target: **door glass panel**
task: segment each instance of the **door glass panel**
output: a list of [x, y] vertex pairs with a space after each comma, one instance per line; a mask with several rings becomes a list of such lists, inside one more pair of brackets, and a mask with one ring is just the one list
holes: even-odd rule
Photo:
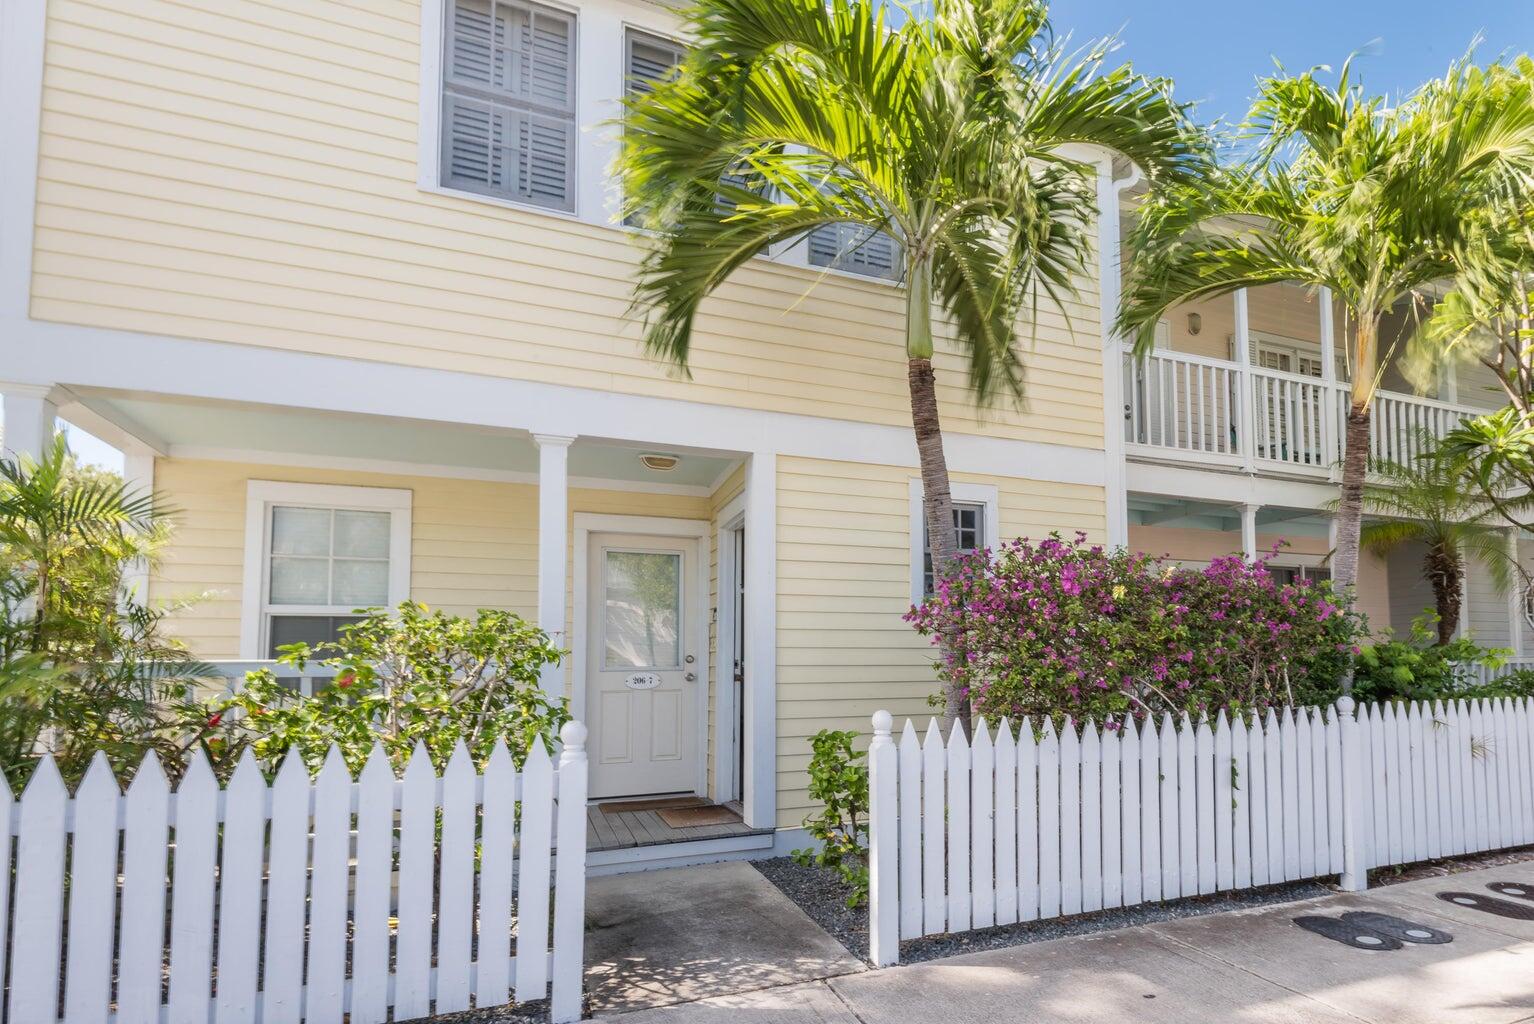
[[681, 555], [672, 553], [609, 551], [605, 554], [604, 661], [606, 668], [674, 668], [680, 664], [680, 641]]

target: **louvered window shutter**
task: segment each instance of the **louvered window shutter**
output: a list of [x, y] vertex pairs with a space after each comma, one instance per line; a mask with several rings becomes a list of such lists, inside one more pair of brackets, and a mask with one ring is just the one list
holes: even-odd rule
[[451, 0], [446, 42], [442, 128], [442, 183], [447, 186], [562, 210], [574, 210], [575, 140], [575, 20], [571, 14], [519, 0]]
[[873, 277], [898, 279], [901, 273], [902, 256], [899, 244], [890, 235], [858, 225], [835, 223], [820, 226], [811, 231], [808, 239], [810, 264]]
[[679, 43], [636, 30], [629, 30], [626, 37], [627, 56], [626, 67], [627, 88], [631, 94], [648, 92], [655, 84], [669, 79], [684, 56], [683, 48]]

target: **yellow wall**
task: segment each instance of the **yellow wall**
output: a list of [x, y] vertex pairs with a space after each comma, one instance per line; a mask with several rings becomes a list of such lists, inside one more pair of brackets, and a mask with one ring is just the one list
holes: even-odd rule
[[[150, 597], [156, 601], [205, 596], [167, 621], [173, 632], [186, 640], [198, 657], [238, 658], [247, 482], [252, 479], [409, 489], [412, 493], [411, 598], [453, 613], [470, 614], [479, 607], [507, 608], [533, 620], [537, 607], [537, 490], [535, 485], [164, 458], [156, 463], [156, 490], [176, 512], [174, 537], [151, 581]], [[575, 488], [569, 492], [570, 511], [706, 519], [710, 515], [708, 498]]]
[[[626, 318], [637, 254], [624, 230], [417, 190], [419, 9], [407, 1], [367, 15], [341, 0], [259, 0], [190, 6], [170, 0], [50, 0], [31, 313], [41, 319], [473, 372], [590, 388], [908, 426], [900, 290], [866, 281], [757, 262], [736, 275], [700, 313], [689, 382], [643, 355], [637, 325]], [[963, 391], [963, 363], [951, 350], [939, 353], [942, 411], [948, 430], [1102, 447], [1101, 342], [1095, 283], [1069, 309], [1074, 338], [1059, 312], [1047, 312], [1023, 343], [1031, 380], [1027, 410], [977, 413]]]
[[[923, 722], [933, 713], [926, 699], [937, 691], [929, 645], [901, 619], [910, 606], [911, 588], [909, 498], [910, 469], [799, 458], [778, 459], [778, 756], [779, 826], [798, 826], [811, 808], [805, 789], [810, 736], [822, 728], [856, 729], [866, 737], [872, 712], [882, 708]], [[1038, 483], [1020, 479], [955, 474], [954, 481], [993, 484], [999, 489], [999, 535], [1003, 542], [1019, 536], [1041, 537], [1054, 529], [1069, 534], [1080, 528], [1099, 541], [1106, 531], [1102, 488]]]

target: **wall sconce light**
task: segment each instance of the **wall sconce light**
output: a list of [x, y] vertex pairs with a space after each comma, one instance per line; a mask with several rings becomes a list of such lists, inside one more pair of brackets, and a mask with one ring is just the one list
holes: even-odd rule
[[1193, 336], [1199, 335], [1202, 329], [1202, 319], [1201, 314], [1195, 312], [1187, 314], [1188, 333]]

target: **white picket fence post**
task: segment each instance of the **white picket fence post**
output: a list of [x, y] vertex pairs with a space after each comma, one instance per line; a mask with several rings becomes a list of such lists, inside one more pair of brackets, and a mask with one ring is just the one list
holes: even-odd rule
[[[99, 753], [72, 798], [51, 757], [38, 763], [13, 816], [10, 786], [0, 776], [0, 923], [13, 918], [0, 969], [10, 982], [6, 1024], [255, 1024], [365, 1024], [503, 1005], [515, 972], [518, 1003], [550, 996], [553, 1024], [580, 1019], [583, 954], [587, 773], [584, 725], [568, 723], [557, 775], [544, 744], [536, 741], [520, 774], [504, 744], [498, 744], [481, 774], [461, 743], [439, 776], [422, 746], [412, 754], [402, 780], [376, 745], [357, 780], [334, 747], [313, 780], [297, 753], [289, 754], [270, 786], [248, 752], [222, 790], [202, 752], [193, 753], [174, 792], [154, 755], [146, 755], [125, 795]], [[554, 891], [552, 948], [549, 939], [551, 885]]]
[[892, 738], [893, 718], [887, 711], [878, 711], [872, 718], [874, 732], [868, 753], [869, 801], [870, 956], [875, 966], [887, 966], [898, 962], [900, 931], [897, 780], [898, 753]]
[[1265, 885], [1337, 874], [1344, 891], [1365, 889], [1368, 868], [1511, 847], [1534, 841], [1534, 700], [1459, 701], [1361, 707], [1345, 696], [1332, 709], [1288, 708], [1249, 719], [1246, 715], [1122, 723], [1039, 722], [978, 724], [972, 744], [958, 731], [945, 740], [934, 720], [920, 743], [914, 723], [906, 723], [897, 749], [887, 713], [875, 715], [870, 757], [871, 950], [877, 966], [897, 962], [899, 940]]
[[586, 874], [586, 820], [588, 769], [586, 745], [588, 730], [582, 723], [571, 721], [561, 729], [562, 750], [558, 781], [558, 821], [555, 890], [554, 952], [551, 1003], [551, 1024], [569, 1024], [582, 1018], [583, 939]]

